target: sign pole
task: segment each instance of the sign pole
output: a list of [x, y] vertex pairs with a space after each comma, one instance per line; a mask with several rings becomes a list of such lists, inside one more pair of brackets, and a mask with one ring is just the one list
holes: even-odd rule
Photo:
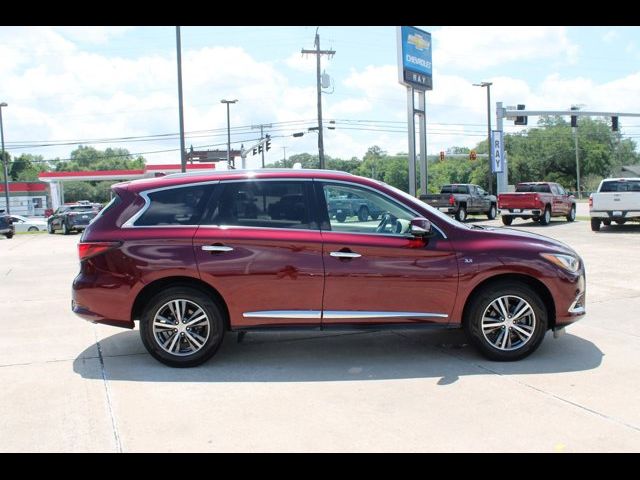
[[413, 87], [409, 86], [407, 88], [407, 103], [408, 125], [408, 142], [409, 150], [408, 148], [409, 186], [409, 191], [410, 195], [415, 196], [416, 194], [416, 178], [415, 145], [415, 126], [414, 103], [414, 91]]

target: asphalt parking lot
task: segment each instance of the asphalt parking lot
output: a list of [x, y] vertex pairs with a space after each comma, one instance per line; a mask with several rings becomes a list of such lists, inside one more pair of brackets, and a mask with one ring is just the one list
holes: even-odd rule
[[[567, 242], [584, 258], [587, 271], [587, 317], [571, 327], [557, 340], [549, 332], [540, 349], [531, 357], [516, 363], [496, 363], [481, 358], [459, 331], [335, 333], [249, 333], [239, 345], [234, 334], [227, 335], [219, 353], [209, 362], [194, 369], [171, 369], [150, 358], [135, 331], [89, 324], [70, 311], [70, 285], [78, 269], [77, 246], [80, 235], [26, 234], [0, 240], [0, 447], [0, 451], [67, 452], [287, 451], [574, 452], [638, 452], [640, 446], [640, 224], [591, 231], [587, 221], [568, 223], [555, 219], [546, 227], [516, 219], [513, 228], [536, 232]], [[503, 225], [477, 217], [470, 220], [481, 225]]]

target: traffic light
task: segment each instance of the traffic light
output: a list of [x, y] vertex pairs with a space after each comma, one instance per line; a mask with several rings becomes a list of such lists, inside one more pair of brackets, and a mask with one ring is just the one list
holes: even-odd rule
[[258, 152], [261, 153], [263, 152], [263, 147], [264, 146], [260, 145], [258, 147]]
[[[514, 122], [514, 125], [527, 125], [528, 117], [526, 116], [517, 116]], [[525, 105], [523, 104], [518, 104], [517, 106], [517, 110], [525, 110]]]
[[254, 148], [253, 149], [252, 155], [256, 155], [257, 154], [257, 150], [258, 149]]
[[619, 126], [618, 123], [618, 118], [617, 116], [613, 116], [612, 119], [612, 131], [618, 131]]
[[269, 151], [271, 147], [271, 142], [270, 135], [266, 135], [266, 151]]
[[[571, 127], [577, 127], [577, 116], [571, 116]], [[577, 106], [573, 106], [572, 105], [571, 110], [577, 110], [580, 108]]]
[[477, 156], [477, 154], [475, 150], [471, 150], [469, 156], [470, 160], [476, 160]]
[[445, 153], [446, 152], [442, 151], [440, 153], [440, 161], [444, 161], [445, 159]]

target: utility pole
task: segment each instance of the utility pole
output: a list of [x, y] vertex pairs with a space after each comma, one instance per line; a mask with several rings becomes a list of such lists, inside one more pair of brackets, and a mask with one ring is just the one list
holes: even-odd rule
[[[576, 115], [575, 119], [576, 125], [571, 129], [573, 129], [575, 145], [576, 167], [576, 174], [577, 188], [578, 198], [581, 199], [580, 178], [579, 155], [578, 140], [577, 117]], [[570, 110], [579, 110], [582, 105], [572, 105]]]
[[7, 158], [5, 158], [4, 137], [2, 119], [2, 107], [7, 107], [8, 105], [5, 101], [0, 104], [0, 126], [1, 148], [1, 152], [4, 171], [4, 180], [5, 192], [6, 210], [7, 214], [11, 214], [10, 208], [9, 193]]
[[183, 104], [182, 81], [181, 56], [181, 43], [180, 26], [176, 26], [177, 61], [178, 83], [179, 105], [180, 140], [181, 162], [181, 171], [186, 173], [186, 162], [185, 146], [184, 125]]
[[322, 116], [321, 85], [321, 55], [333, 56], [336, 52], [333, 50], [320, 50], [320, 37], [318, 33], [319, 26], [316, 30], [315, 39], [315, 50], [310, 50], [302, 49], [301, 54], [312, 54], [316, 55], [317, 73], [317, 94], [318, 116], [318, 138], [319, 160], [319, 165], [320, 169], [325, 169], [324, 155], [323, 134]]
[[281, 147], [283, 150], [283, 167], [286, 168], [286, 147]]
[[[253, 125], [252, 124], [251, 129], [255, 129], [259, 128], [260, 130], [260, 140], [264, 140], [264, 134], [263, 129], [264, 127], [271, 128], [272, 128], [273, 124], [261, 124], [259, 125]], [[265, 160], [264, 153], [265, 149], [263, 147], [262, 149], [261, 156], [262, 164], [262, 168], [266, 167], [265, 166]]]

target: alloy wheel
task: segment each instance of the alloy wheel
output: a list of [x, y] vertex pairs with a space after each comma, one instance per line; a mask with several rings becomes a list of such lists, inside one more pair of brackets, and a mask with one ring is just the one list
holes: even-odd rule
[[487, 306], [483, 314], [481, 326], [484, 339], [495, 348], [502, 351], [511, 351], [520, 349], [532, 339], [536, 326], [536, 315], [531, 305], [522, 298], [514, 295], [506, 295], [497, 298]]
[[191, 300], [181, 299], [175, 299], [166, 303], [159, 308], [153, 319], [153, 337], [157, 343], [163, 350], [172, 355], [179, 356], [191, 355], [199, 351], [206, 343], [209, 337], [211, 329], [211, 323], [209, 317], [201, 306]]

